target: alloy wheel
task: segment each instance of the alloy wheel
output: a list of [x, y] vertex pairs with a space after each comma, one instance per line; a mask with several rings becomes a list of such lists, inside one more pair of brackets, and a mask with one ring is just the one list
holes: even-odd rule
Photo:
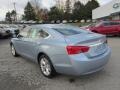
[[51, 68], [50, 64], [46, 58], [41, 58], [40, 65], [42, 71], [44, 75], [49, 76], [51, 73]]
[[15, 49], [13, 45], [11, 47], [11, 51], [13, 55], [14, 57], [15, 55]]

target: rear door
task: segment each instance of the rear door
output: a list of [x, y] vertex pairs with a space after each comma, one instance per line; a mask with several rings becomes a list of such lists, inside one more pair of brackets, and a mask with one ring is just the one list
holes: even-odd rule
[[35, 58], [35, 51], [37, 47], [37, 43], [36, 43], [39, 38], [37, 35], [38, 31], [35, 29], [31, 27], [28, 27], [26, 28], [20, 32], [20, 35], [23, 37], [17, 38], [16, 43], [16, 47], [18, 52], [22, 55], [32, 60], [36, 59]]
[[26, 41], [28, 42], [25, 43], [26, 49], [26, 51], [25, 51], [27, 55], [27, 57], [31, 59], [31, 60], [35, 60], [35, 57], [37, 53], [37, 51], [39, 47], [37, 46], [40, 44], [39, 40], [40, 42], [39, 31], [35, 28], [31, 28], [28, 32], [27, 40]]
[[26, 27], [26, 28], [20, 31], [20, 36], [22, 36], [15, 39], [15, 43], [14, 44], [16, 49], [19, 54], [26, 56], [26, 50], [27, 52], [26, 43], [28, 41], [27, 34], [28, 36], [28, 31], [32, 28], [30, 27]]
[[39, 46], [41, 45], [43, 39], [49, 36], [49, 34], [42, 29], [40, 28], [31, 28], [28, 33], [28, 38], [26, 44], [25, 42], [27, 51], [25, 51], [27, 55], [28, 58], [31, 58], [31, 60], [35, 60], [39, 50]]
[[32, 60], [36, 59], [35, 58], [36, 51], [34, 51], [38, 49], [36, 49], [37, 47], [37, 43], [36, 42], [38, 39], [37, 35], [38, 31], [36, 29], [33, 28], [29, 29], [29, 30], [27, 34], [27, 38], [26, 38], [22, 41], [25, 43], [22, 43], [24, 47], [23, 53], [24, 52], [26, 57], [30, 58]]

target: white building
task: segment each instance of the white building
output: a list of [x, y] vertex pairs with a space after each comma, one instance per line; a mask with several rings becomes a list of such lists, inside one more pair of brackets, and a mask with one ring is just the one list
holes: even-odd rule
[[92, 19], [101, 19], [99, 20], [103, 19], [106, 20], [107, 19], [116, 20], [120, 20], [120, 0], [113, 0], [107, 4], [103, 5], [104, 6], [99, 7], [92, 11]]

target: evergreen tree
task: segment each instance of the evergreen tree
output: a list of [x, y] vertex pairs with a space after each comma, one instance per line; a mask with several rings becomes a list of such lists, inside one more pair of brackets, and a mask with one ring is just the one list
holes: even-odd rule
[[64, 14], [63, 10], [59, 9], [56, 7], [52, 7], [49, 12], [48, 14], [49, 16], [49, 20], [63, 20], [63, 12]]
[[12, 13], [8, 12], [7, 11], [5, 20], [9, 22], [12, 22], [11, 15], [11, 14]]
[[65, 10], [64, 19], [69, 20], [71, 16], [71, 1], [70, 0], [66, 0], [66, 3], [65, 8], [66, 6]]
[[92, 19], [92, 10], [97, 9], [95, 8], [99, 7], [99, 4], [97, 0], [92, 0], [90, 1], [85, 5], [86, 9], [86, 13], [87, 11], [86, 16], [88, 19]]
[[75, 1], [73, 12], [72, 19], [77, 20], [75, 19], [80, 20], [85, 18], [85, 8], [83, 4], [79, 1], [77, 1], [76, 3]]
[[33, 5], [36, 15], [37, 22], [38, 21], [42, 19], [42, 15], [40, 14], [42, 14], [41, 10], [42, 12], [41, 4], [41, 0], [31, 0], [31, 4]]
[[28, 2], [24, 10], [24, 19], [28, 21], [31, 20], [36, 20], [36, 15], [35, 11], [30, 2]]
[[17, 20], [17, 14], [15, 10], [12, 10], [11, 13], [12, 20], [15, 21]]

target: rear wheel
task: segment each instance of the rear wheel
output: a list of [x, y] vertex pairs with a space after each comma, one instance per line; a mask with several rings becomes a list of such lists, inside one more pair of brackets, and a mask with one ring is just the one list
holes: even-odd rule
[[56, 74], [55, 70], [48, 56], [44, 55], [41, 55], [39, 58], [39, 63], [40, 69], [43, 75], [48, 78], [53, 78]]
[[120, 37], [120, 32], [118, 36]]
[[0, 39], [4, 38], [3, 37], [0, 33]]
[[11, 52], [14, 57], [17, 57], [18, 55], [12, 43], [11, 48]]

